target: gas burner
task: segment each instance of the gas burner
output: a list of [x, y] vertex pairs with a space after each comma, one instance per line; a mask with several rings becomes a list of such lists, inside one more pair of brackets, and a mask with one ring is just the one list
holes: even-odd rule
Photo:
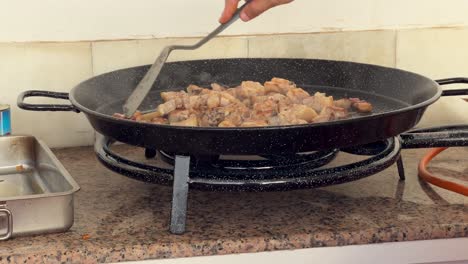
[[[111, 147], [114, 141], [101, 137], [96, 143], [96, 152], [100, 160], [109, 168], [129, 177], [147, 182], [162, 184], [172, 184], [174, 179], [173, 173], [180, 165], [177, 160], [184, 159], [190, 160], [189, 167], [183, 169], [189, 171], [189, 184], [194, 188], [208, 190], [220, 189], [225, 190], [265, 191], [297, 189], [319, 187], [353, 181], [379, 172], [393, 164], [399, 157], [401, 145], [399, 140], [393, 138], [377, 143], [380, 149], [374, 148], [372, 156], [360, 161], [339, 166], [324, 168], [329, 163], [334, 160], [339, 150], [299, 153], [295, 155], [282, 156], [276, 155], [248, 156], [225, 156], [221, 155], [216, 157], [182, 156], [173, 155], [163, 151], [154, 151], [155, 155], [147, 155], [151, 150], [145, 151], [147, 158], [155, 158], [160, 165], [151, 165], [130, 160], [119, 155], [112, 151]], [[350, 149], [345, 152], [356, 154], [360, 151]], [[369, 150], [356, 155], [369, 155]]]
[[[158, 165], [133, 161], [117, 154], [112, 150], [113, 140], [97, 135], [95, 146], [95, 151], [99, 160], [107, 167], [116, 172], [137, 180], [153, 183], [173, 186], [173, 201], [170, 231], [175, 234], [185, 233], [186, 208], [189, 185], [193, 189], [234, 191], [281, 191], [294, 189], [313, 188], [339, 184], [358, 180], [377, 173], [396, 163], [400, 179], [405, 180], [403, 164], [400, 154], [402, 148], [444, 147], [451, 146], [468, 146], [468, 126], [447, 126], [428, 129], [413, 130], [400, 136], [361, 146], [333, 150], [302, 153], [291, 155], [233, 156], [184, 156], [160, 150], [145, 149], [145, 156], [149, 159], [155, 159]], [[340, 152], [363, 156], [362, 160], [348, 164], [334, 166], [330, 164]]]
[[[245, 178], [252, 179], [267, 179], [275, 178], [278, 173], [283, 173], [285, 177], [292, 177], [291, 170], [298, 169], [306, 170], [313, 169], [324, 166], [333, 160], [338, 152], [338, 150], [314, 152], [300, 153], [293, 155], [282, 156], [278, 155], [246, 156], [202, 156], [204, 157], [196, 156], [192, 157], [190, 172], [200, 171], [205, 173], [202, 177], [211, 177], [205, 172], [213, 172], [212, 174], [222, 175], [226, 179], [241, 179]], [[175, 165], [175, 155], [167, 153], [163, 151], [158, 151], [160, 159], [171, 165]], [[275, 175], [274, 171], [278, 171]]]

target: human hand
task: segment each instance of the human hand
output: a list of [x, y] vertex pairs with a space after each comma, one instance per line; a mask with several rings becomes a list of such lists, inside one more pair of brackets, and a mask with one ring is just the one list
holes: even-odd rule
[[[249, 21], [258, 16], [269, 9], [273, 8], [273, 7], [289, 3], [294, 0], [252, 0], [243, 10], [240, 15], [241, 20], [245, 22]], [[225, 7], [222, 14], [221, 19], [220, 17], [219, 22], [223, 24], [229, 21], [229, 20], [233, 15], [237, 9], [240, 0], [225, 0]]]

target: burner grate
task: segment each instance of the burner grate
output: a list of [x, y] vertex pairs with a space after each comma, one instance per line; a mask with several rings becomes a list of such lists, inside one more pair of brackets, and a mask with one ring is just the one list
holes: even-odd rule
[[[196, 157], [190, 157], [189, 170], [190, 177], [189, 182], [192, 188], [207, 190], [261, 191], [284, 190], [319, 187], [353, 181], [363, 178], [381, 171], [393, 164], [398, 159], [401, 147], [400, 141], [393, 138], [378, 143], [379, 151], [375, 148], [371, 150], [361, 152], [348, 150], [346, 151], [354, 154], [367, 155], [372, 152], [372, 156], [360, 161], [340, 166], [328, 168], [322, 168], [333, 160], [339, 152], [338, 150], [304, 153], [288, 156], [267, 156], [259, 157], [231, 156], [225, 157], [221, 156], [216, 159], [200, 159]], [[174, 176], [174, 169], [167, 166], [177, 167], [177, 157], [162, 151], [157, 151], [155, 157], [163, 162], [163, 166], [150, 165], [140, 162], [132, 161], [113, 152], [111, 148], [113, 141], [100, 136], [95, 146], [96, 153], [100, 161], [109, 168], [119, 173], [135, 179], [158, 184], [173, 184]]]

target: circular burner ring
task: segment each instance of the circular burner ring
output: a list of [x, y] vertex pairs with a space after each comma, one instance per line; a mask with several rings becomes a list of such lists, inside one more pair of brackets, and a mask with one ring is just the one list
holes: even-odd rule
[[[239, 171], [243, 172], [238, 174], [238, 170], [203, 167], [203, 169], [192, 169], [200, 164], [191, 165], [189, 183], [191, 188], [210, 190], [220, 190], [229, 191], [233, 190], [258, 191], [267, 191], [312, 188], [338, 184], [358, 180], [384, 170], [396, 162], [399, 157], [401, 146], [400, 141], [395, 138], [384, 140], [384, 149], [379, 153], [364, 160], [345, 165], [332, 168], [308, 168], [304, 166], [296, 166], [286, 167], [282, 169], [262, 170], [248, 169]], [[114, 153], [110, 148], [114, 141], [102, 137], [96, 140], [95, 150], [99, 160], [107, 167], [114, 171], [134, 179], [159, 184], [172, 184], [173, 178], [173, 169], [169, 169], [150, 165], [129, 160]]]
[[[284, 156], [276, 155], [248, 156], [227, 156], [205, 157], [201, 158], [193, 157], [193, 169], [209, 169], [232, 170], [243, 171], [254, 170], [256, 171], [261, 170], [286, 169], [297, 166], [302, 166], [302, 168], [318, 168], [332, 161], [340, 150], [335, 149], [335, 150], [315, 152], [301, 153], [293, 155], [288, 155]], [[175, 156], [164, 151], [157, 151], [160, 155], [160, 159], [174, 166]]]

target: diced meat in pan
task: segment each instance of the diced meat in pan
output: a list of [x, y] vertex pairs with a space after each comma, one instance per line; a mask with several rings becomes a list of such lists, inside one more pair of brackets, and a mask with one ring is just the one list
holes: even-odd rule
[[289, 90], [286, 95], [292, 102], [297, 104], [302, 103], [303, 100], [311, 96], [310, 95], [310, 94], [304, 90], [300, 88], [293, 88]]
[[322, 109], [328, 106], [333, 106], [334, 102], [334, 100], [332, 96], [326, 96], [326, 94], [318, 92], [317, 91], [314, 95], [303, 99], [302, 103], [312, 108], [316, 111], [318, 112], [322, 111]]
[[264, 83], [265, 91], [268, 93], [279, 93], [285, 95], [286, 95], [289, 90], [297, 87], [296, 86], [293, 82], [292, 82], [288, 80], [280, 78], [272, 78], [272, 80]]
[[327, 106], [322, 109], [322, 110], [318, 116], [314, 118], [313, 122], [317, 123], [320, 122], [324, 122], [347, 118], [346, 117], [348, 116], [348, 111], [345, 109], [340, 107], [332, 106]]
[[[373, 109], [372, 104], [358, 98], [342, 98], [334, 101], [334, 97], [317, 91], [312, 95], [307, 91], [299, 87], [293, 82], [280, 78], [273, 78], [263, 84], [253, 81], [244, 81], [237, 87], [225, 87], [216, 83], [211, 84], [211, 90], [197, 85], [189, 85], [185, 91], [170, 91], [160, 93], [163, 103], [159, 105], [154, 112], [142, 113], [137, 111], [131, 119], [140, 122], [181, 126], [220, 127], [253, 127], [298, 125], [325, 122], [349, 118], [351, 113], [360, 114], [370, 113]], [[125, 118], [121, 113], [112, 115], [117, 118]]]
[[196, 116], [195, 115], [191, 115], [188, 119], [182, 121], [171, 123], [170, 124], [170, 125], [177, 126], [182, 126], [197, 127], [198, 125], [198, 121]]
[[241, 127], [259, 127], [268, 126], [268, 123], [264, 120], [245, 120], [241, 125]]
[[178, 122], [183, 121], [189, 118], [190, 114], [190, 111], [188, 110], [175, 110], [168, 114], [168, 119], [171, 124], [174, 123]]
[[213, 91], [224, 91], [227, 89], [219, 84], [215, 83], [214, 83], [210, 85], [212, 86], [211, 87]]
[[171, 100], [166, 102], [162, 104], [161, 104], [157, 107], [157, 111], [161, 116], [165, 116], [169, 114], [169, 113], [173, 111], [177, 108], [175, 100]]
[[347, 110], [351, 110], [350, 109], [352, 106], [353, 102], [349, 99], [344, 98], [342, 99], [341, 99], [334, 101], [334, 106], [343, 108]]

